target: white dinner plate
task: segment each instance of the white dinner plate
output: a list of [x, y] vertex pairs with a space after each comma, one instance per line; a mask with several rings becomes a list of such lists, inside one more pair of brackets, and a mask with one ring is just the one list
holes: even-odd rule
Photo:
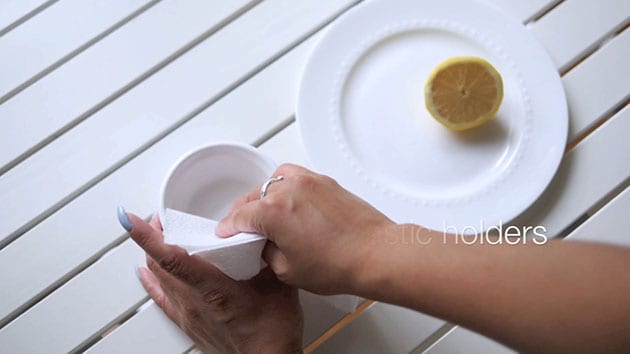
[[[450, 225], [461, 230], [469, 225], [477, 229], [508, 222], [532, 204], [544, 190], [557, 170], [567, 140], [568, 118], [566, 99], [558, 73], [547, 53], [523, 25], [498, 10], [478, 2], [466, 0], [373, 0], [359, 5], [334, 22], [316, 44], [305, 67], [298, 96], [297, 117], [307, 153], [314, 168], [335, 178], [345, 187], [364, 198], [398, 222], [413, 222], [439, 231]], [[430, 73], [439, 63], [452, 56], [479, 56], [491, 62], [502, 75], [504, 83], [504, 99], [497, 116], [487, 124], [466, 132], [450, 131], [434, 120], [425, 108], [424, 87]]]

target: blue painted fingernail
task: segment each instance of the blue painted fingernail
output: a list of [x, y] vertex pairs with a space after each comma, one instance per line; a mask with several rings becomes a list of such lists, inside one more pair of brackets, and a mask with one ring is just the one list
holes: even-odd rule
[[122, 206], [118, 206], [117, 211], [118, 219], [122, 227], [127, 231], [131, 231], [132, 227], [132, 225], [126, 213], [124, 208]]

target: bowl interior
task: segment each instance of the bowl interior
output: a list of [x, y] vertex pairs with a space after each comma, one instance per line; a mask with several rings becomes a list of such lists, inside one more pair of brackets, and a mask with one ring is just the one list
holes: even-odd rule
[[275, 167], [271, 161], [265, 158], [252, 149], [233, 145], [215, 145], [195, 151], [180, 161], [172, 171], [164, 187], [162, 202], [162, 210], [169, 208], [214, 220], [219, 220], [226, 215], [234, 201], [251, 190], [260, 186], [273, 172]]

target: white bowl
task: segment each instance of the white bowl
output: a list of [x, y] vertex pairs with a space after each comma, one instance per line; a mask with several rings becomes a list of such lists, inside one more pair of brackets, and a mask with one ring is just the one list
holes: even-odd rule
[[235, 143], [217, 143], [196, 149], [186, 154], [176, 162], [166, 177], [161, 190], [159, 212], [164, 232], [164, 242], [184, 248], [188, 253], [197, 255], [207, 260], [233, 279], [239, 280], [251, 278], [265, 265], [261, 258], [261, 254], [267, 239], [260, 235], [243, 233], [227, 238], [219, 238], [213, 233], [218, 220], [226, 215], [234, 201], [265, 182], [276, 169], [275, 163], [251, 146]]

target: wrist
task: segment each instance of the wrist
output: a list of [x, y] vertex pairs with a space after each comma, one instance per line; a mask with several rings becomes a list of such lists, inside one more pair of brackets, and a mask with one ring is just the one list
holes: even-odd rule
[[359, 258], [350, 274], [351, 293], [365, 298], [376, 299], [380, 298], [380, 293], [388, 291], [388, 280], [392, 279], [391, 268], [391, 262], [395, 257], [395, 252], [394, 248], [399, 244], [402, 225], [389, 221], [373, 228], [372, 226], [366, 236], [361, 248], [357, 254]]
[[400, 301], [408, 280], [412, 278], [417, 279], [419, 269], [415, 269], [414, 264], [418, 264], [418, 258], [422, 257], [424, 249], [430, 245], [438, 235], [435, 232], [414, 224], [397, 224], [393, 222], [381, 228], [376, 229], [367, 248], [361, 268], [355, 275], [356, 282], [354, 294], [370, 299], [388, 302], [395, 302]]

